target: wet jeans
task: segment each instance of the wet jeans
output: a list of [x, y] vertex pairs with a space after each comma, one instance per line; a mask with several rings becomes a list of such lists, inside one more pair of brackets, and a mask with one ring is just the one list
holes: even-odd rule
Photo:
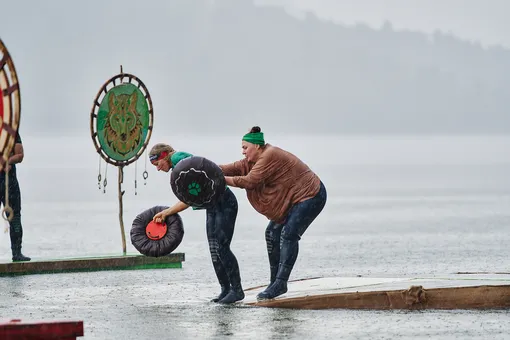
[[327, 198], [327, 193], [325, 187], [321, 181], [319, 192], [314, 197], [294, 205], [290, 209], [285, 222], [281, 224], [271, 221], [266, 228], [266, 243], [269, 260], [271, 277], [271, 284], [277, 278], [287, 281], [298, 256], [299, 248], [298, 243], [302, 236], [309, 226], [324, 208]]
[[233, 236], [238, 209], [237, 199], [231, 190], [228, 188], [214, 207], [207, 209], [206, 216], [206, 227], [207, 235], [211, 257], [214, 269], [219, 282], [222, 287], [228, 287], [241, 288], [241, 283], [240, 273], [237, 260], [230, 248], [231, 241]]

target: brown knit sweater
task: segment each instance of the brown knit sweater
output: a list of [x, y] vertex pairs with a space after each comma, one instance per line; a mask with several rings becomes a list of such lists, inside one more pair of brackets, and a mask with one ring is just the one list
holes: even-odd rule
[[284, 222], [290, 208], [295, 204], [313, 197], [317, 194], [320, 188], [320, 179], [309, 167], [293, 154], [267, 143], [259, 159], [254, 163], [249, 162], [245, 159], [229, 164], [220, 166], [225, 176], [232, 176], [235, 186], [246, 189], [248, 199], [256, 211], [264, 215], [270, 220], [280, 223]]

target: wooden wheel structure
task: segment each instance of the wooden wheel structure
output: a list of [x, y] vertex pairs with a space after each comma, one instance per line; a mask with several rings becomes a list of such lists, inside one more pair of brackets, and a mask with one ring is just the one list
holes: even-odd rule
[[[13, 150], [20, 123], [21, 105], [21, 100], [19, 83], [15, 67], [12, 59], [3, 41], [0, 38], [0, 117], [1, 121], [0, 140], [0, 150], [2, 154], [0, 158], [0, 171], [9, 171], [8, 162]], [[2, 212], [2, 217], [10, 222], [13, 217], [12, 209], [9, 204], [8, 185], [9, 176], [5, 175], [5, 203]]]
[[11, 57], [3, 41], [0, 38], [0, 89], [1, 93], [0, 108], [0, 116], [2, 124], [0, 134], [0, 148], [2, 155], [0, 158], [0, 172], [4, 169], [12, 151], [15, 141], [20, 122], [21, 104], [21, 99], [18, 79], [15, 67]]

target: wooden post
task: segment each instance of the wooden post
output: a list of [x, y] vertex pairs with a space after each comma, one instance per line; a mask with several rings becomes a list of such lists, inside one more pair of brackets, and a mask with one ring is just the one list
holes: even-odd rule
[[123, 218], [123, 197], [124, 191], [122, 191], [123, 173], [123, 166], [118, 166], [118, 173], [119, 171], [118, 180], [118, 188], [119, 210], [119, 217], [121, 233], [122, 240], [123, 254], [126, 255], [126, 243], [124, 227]]
[[[121, 184], [123, 183], [123, 166], [119, 166], [119, 181], [118, 185], [119, 199], [119, 218], [121, 231], [123, 254], [126, 255], [126, 244], [124, 227], [123, 218], [123, 195], [124, 193], [121, 188]], [[123, 68], [121, 64], [120, 67], [120, 73], [123, 74]]]

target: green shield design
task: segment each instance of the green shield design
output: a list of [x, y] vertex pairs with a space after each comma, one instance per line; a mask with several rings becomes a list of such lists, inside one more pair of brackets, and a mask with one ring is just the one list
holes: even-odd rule
[[104, 152], [111, 158], [117, 161], [126, 161], [135, 156], [142, 147], [148, 133], [149, 119], [149, 109], [147, 101], [143, 94], [138, 87], [132, 84], [121, 84], [109, 90], [102, 100], [99, 108], [96, 122], [97, 134], [99, 143]]

